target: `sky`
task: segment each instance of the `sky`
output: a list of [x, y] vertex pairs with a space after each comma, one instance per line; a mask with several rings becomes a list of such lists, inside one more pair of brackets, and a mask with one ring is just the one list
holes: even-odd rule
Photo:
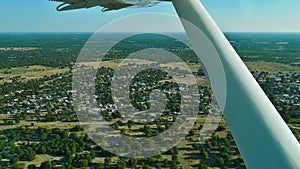
[[[61, 3], [55, 2], [51, 2], [47, 0], [1, 0], [0, 7], [0, 32], [95, 32], [101, 27], [123, 16], [144, 12], [158, 12], [176, 15], [175, 10], [170, 2], [165, 2], [149, 8], [136, 8], [122, 9], [117, 11], [105, 12], [106, 13], [101, 12], [101, 7], [96, 7], [89, 9], [85, 9], [63, 12], [56, 11], [56, 7]], [[300, 0], [201, 0], [201, 1], [219, 26], [223, 32], [300, 32]]]

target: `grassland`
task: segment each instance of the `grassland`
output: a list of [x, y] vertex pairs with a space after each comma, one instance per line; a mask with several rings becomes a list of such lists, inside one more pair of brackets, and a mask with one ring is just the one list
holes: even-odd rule
[[3, 48], [4, 47], [0, 48], [0, 51], [30, 51], [39, 49], [40, 48], [32, 47], [7, 47]]
[[25, 164], [25, 168], [29, 167], [27, 166], [33, 164], [37, 166], [40, 166], [41, 163], [45, 161], [59, 160], [63, 157], [54, 157], [50, 155], [46, 154], [42, 154], [40, 155], [36, 155], [36, 159], [32, 161], [20, 161], [20, 163], [24, 163]]
[[260, 61], [258, 62], [247, 62], [245, 63], [249, 70], [250, 69], [252, 71], [262, 71], [274, 73], [279, 72], [287, 72], [300, 71], [300, 67], [288, 65], [289, 64], [285, 64], [273, 62], [266, 62]]
[[44, 128], [43, 127], [51, 129], [53, 128], [68, 129], [80, 124], [77, 122], [45, 122], [29, 120], [24, 120], [20, 121], [20, 123], [12, 125], [4, 125], [4, 119], [9, 119], [10, 115], [8, 114], [0, 114], [0, 130], [5, 130], [20, 127], [27, 127], [31, 129], [35, 129], [40, 127]]
[[[298, 66], [292, 66], [288, 64], [279, 63], [275, 62], [269, 62], [259, 61], [257, 62], [245, 62], [245, 63], [249, 70], [254, 71], [264, 71], [273, 73], [280, 72], [287, 72], [300, 71], [300, 67]], [[174, 68], [178, 68], [181, 70], [187, 70], [187, 66], [193, 72], [197, 72], [200, 68], [201, 70], [201, 65], [192, 63], [175, 62], [171, 62], [167, 64], [160, 64], [161, 67], [168, 67], [174, 69]], [[90, 66], [100, 66], [114, 68], [118, 67], [118, 65], [123, 61], [121, 60], [112, 60], [110, 61], [103, 61], [99, 63], [93, 62], [83, 63]], [[136, 59], [132, 59], [128, 61], [128, 63], [145, 64], [150, 64], [155, 62]]]
[[11, 82], [13, 77], [18, 77], [23, 80], [27, 80], [41, 78], [45, 76], [50, 76], [54, 74], [58, 74], [67, 72], [68, 70], [69, 72], [69, 68], [54, 68], [38, 65], [35, 65], [31, 66], [19, 67], [7, 69], [0, 69], [0, 83], [9, 82]]

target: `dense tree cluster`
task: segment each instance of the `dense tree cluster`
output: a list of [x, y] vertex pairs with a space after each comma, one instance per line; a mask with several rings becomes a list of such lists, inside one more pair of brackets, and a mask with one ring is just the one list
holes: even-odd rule
[[[52, 67], [69, 67], [75, 62], [82, 47], [88, 38], [89, 38], [90, 34], [49, 34], [29, 33], [24, 34], [0, 34], [0, 48], [4, 48], [8, 50], [0, 50], [0, 68], [7, 68], [24, 66], [37, 65], [42, 65]], [[26, 48], [32, 48], [32, 50], [26, 50]]]
[[244, 61], [253, 62], [261, 61], [282, 63], [286, 64], [295, 65], [299, 65], [299, 61], [300, 43], [299, 39], [300, 35], [296, 33], [287, 34], [269, 33], [226, 33], [227, 39], [228, 39]]

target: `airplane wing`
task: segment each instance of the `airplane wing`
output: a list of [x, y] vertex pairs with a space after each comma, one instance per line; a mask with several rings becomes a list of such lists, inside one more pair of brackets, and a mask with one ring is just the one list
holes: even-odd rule
[[48, 1], [62, 2], [62, 4], [57, 7], [57, 11], [64, 11], [77, 9], [86, 8], [90, 8], [95, 6], [99, 6], [99, 3], [95, 3], [97, 2], [101, 2], [101, 0], [96, 1], [94, 0], [50, 0]]
[[171, 1], [169, 0], [150, 0], [146, 1], [136, 0], [50, 0], [48, 1], [62, 2], [62, 4], [57, 7], [57, 11], [62, 11], [78, 9], [85, 8], [90, 8], [96, 6], [100, 6], [105, 7], [101, 10], [104, 12], [112, 10], [116, 10], [133, 6], [140, 7], [148, 7], [156, 4], [160, 2], [161, 1]]
[[63, 3], [56, 8], [58, 12], [59, 11], [62, 11], [78, 9], [85, 8], [90, 8], [96, 6], [100, 6], [104, 7], [102, 10], [103, 12], [112, 10], [116, 10], [129, 7], [135, 5], [135, 3], [131, 3], [113, 0], [110, 2], [105, 1], [101, 0], [50, 0], [48, 1], [63, 2]]
[[116, 10], [129, 7], [132, 6], [136, 5], [134, 4], [125, 3], [119, 2], [116, 2], [112, 3], [108, 3], [99, 5], [105, 8], [102, 9], [102, 12], [104, 12], [112, 10]]

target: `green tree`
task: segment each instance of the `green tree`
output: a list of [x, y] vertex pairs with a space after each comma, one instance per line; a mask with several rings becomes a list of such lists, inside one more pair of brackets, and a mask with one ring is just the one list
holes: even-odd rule
[[45, 141], [47, 139], [48, 135], [46, 132], [42, 132], [40, 138], [41, 141]]
[[144, 165], [143, 168], [144, 169], [153, 169], [148, 165]]
[[117, 169], [125, 169], [126, 167], [126, 162], [122, 160], [120, 160], [117, 165]]
[[95, 164], [95, 169], [104, 169], [104, 164], [102, 163], [99, 163]]
[[44, 146], [40, 146], [37, 151], [37, 153], [41, 154], [45, 154], [47, 150]]
[[131, 130], [131, 129], [133, 125], [133, 121], [131, 120], [129, 120], [127, 124], [129, 129]]
[[156, 169], [160, 169], [163, 168], [159, 165], [161, 164], [156, 164]]
[[42, 162], [40, 166], [41, 169], [52, 169], [52, 165], [51, 165], [50, 161], [44, 161], [46, 162]]
[[36, 169], [36, 165], [34, 164], [30, 164], [29, 166], [28, 164], [28, 169]]
[[201, 155], [203, 158], [208, 159], [209, 157], [209, 155], [207, 151], [206, 150], [202, 150]]
[[208, 167], [205, 163], [201, 162], [200, 163], [198, 169], [208, 169]]
[[17, 156], [15, 156], [11, 158], [10, 161], [11, 164], [15, 164], [19, 161], [19, 157]]
[[224, 166], [225, 162], [223, 158], [221, 157], [219, 157], [216, 161], [216, 165], [220, 167]]
[[77, 125], [73, 127], [72, 130], [76, 132], [81, 131], [81, 126], [79, 125]]
[[108, 169], [111, 167], [111, 158], [107, 157], [106, 157], [104, 161], [104, 167]]
[[84, 159], [81, 159], [79, 162], [80, 167], [88, 167], [88, 160]]
[[173, 154], [178, 154], [179, 152], [179, 150], [177, 146], [174, 146], [172, 149]]
[[28, 158], [26, 158], [30, 161], [34, 160], [36, 157], [36, 153], [34, 151], [30, 150], [28, 153]]
[[13, 169], [24, 169], [25, 168], [25, 164], [23, 163], [16, 163], [13, 167]]

